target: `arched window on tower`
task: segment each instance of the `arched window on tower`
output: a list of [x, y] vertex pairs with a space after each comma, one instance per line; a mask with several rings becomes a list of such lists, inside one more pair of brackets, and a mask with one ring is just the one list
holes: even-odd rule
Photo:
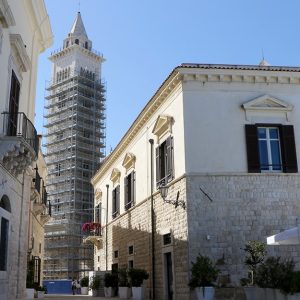
[[79, 45], [79, 39], [75, 39], [75, 44]]
[[85, 49], [88, 49], [88, 42], [86, 40], [85, 45]]
[[7, 271], [7, 267], [8, 255], [9, 251], [8, 250], [9, 227], [9, 224], [11, 212], [11, 207], [9, 198], [5, 195], [1, 197], [0, 204], [0, 246], [1, 244], [0, 251], [0, 271]]

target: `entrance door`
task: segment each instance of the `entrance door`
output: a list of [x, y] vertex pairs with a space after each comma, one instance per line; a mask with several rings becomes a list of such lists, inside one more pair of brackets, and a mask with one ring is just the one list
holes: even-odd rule
[[173, 300], [173, 281], [172, 262], [172, 256], [171, 252], [169, 252], [164, 254], [165, 262], [165, 269], [166, 287], [166, 299], [169, 300]]

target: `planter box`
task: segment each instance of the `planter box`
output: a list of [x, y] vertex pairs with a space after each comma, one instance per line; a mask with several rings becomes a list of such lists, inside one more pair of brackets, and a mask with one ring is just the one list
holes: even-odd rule
[[116, 289], [111, 287], [104, 287], [104, 293], [105, 297], [114, 297], [116, 293]]
[[214, 298], [215, 291], [214, 287], [199, 287], [195, 289], [196, 291], [197, 300], [213, 300]]
[[81, 294], [84, 295], [88, 295], [88, 287], [81, 287]]
[[43, 291], [37, 291], [37, 298], [40, 299], [44, 299], [45, 292]]
[[264, 289], [255, 286], [252, 286], [248, 287], [244, 287], [244, 291], [246, 295], [246, 299], [249, 300], [266, 300], [265, 295]]
[[287, 300], [300, 300], [300, 293], [296, 293], [292, 295], [290, 294], [289, 293], [286, 297]]
[[132, 299], [135, 300], [142, 300], [144, 299], [145, 289], [144, 287], [132, 287]]
[[36, 290], [27, 288], [26, 291], [26, 299], [29, 300], [33, 300], [34, 298], [34, 291]]
[[119, 287], [119, 298], [122, 299], [129, 299], [131, 295], [131, 289], [127, 287]]

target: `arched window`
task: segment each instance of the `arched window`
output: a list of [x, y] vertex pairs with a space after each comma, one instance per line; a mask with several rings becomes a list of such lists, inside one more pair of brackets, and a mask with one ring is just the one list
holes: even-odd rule
[[9, 198], [5, 195], [1, 198], [0, 203], [0, 207], [9, 212], [10, 214], [11, 212], [11, 207]]
[[69, 41], [67, 41], [66, 44], [66, 49], [69, 45]]
[[88, 49], [88, 42], [86, 40], [85, 44], [85, 48]]
[[79, 46], [79, 39], [75, 39], [75, 44], [78, 44]]

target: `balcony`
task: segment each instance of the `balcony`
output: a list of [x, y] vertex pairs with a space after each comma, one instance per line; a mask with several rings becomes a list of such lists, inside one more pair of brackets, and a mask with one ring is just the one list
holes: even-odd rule
[[83, 238], [83, 243], [85, 244], [90, 243], [94, 244], [97, 248], [98, 250], [103, 248], [102, 233], [102, 228], [100, 223], [95, 223], [89, 222], [91, 223], [84, 223], [82, 226], [82, 232], [87, 236]]
[[34, 160], [36, 160], [38, 153], [39, 142], [36, 130], [34, 126], [24, 113], [14, 113], [4, 112], [1, 114], [2, 120], [2, 129], [0, 126], [0, 160], [4, 167], [15, 176], [22, 173], [27, 167], [31, 165]]

